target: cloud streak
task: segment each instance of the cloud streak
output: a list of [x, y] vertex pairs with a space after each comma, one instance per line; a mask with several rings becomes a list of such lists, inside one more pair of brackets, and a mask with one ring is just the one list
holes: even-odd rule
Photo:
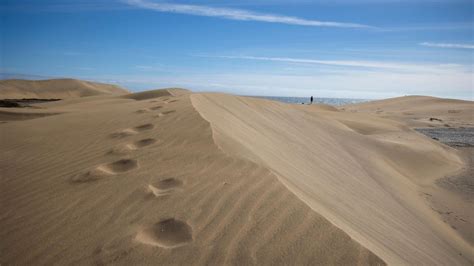
[[452, 48], [469, 49], [474, 49], [474, 45], [470, 44], [464, 44], [446, 43], [440, 43], [422, 42], [424, 43], [420, 43], [420, 45], [425, 46], [431, 47], [446, 48]]
[[350, 67], [367, 68], [378, 69], [393, 70], [406, 71], [429, 72], [442, 72], [454, 70], [458, 71], [463, 69], [463, 65], [453, 64], [415, 64], [394, 62], [372, 61], [339, 60], [326, 60], [304, 59], [297, 58], [275, 57], [240, 56], [208, 56], [211, 57], [229, 59], [256, 60], [265, 61], [308, 64], [327, 65], [345, 67]]
[[325, 21], [310, 20], [302, 18], [289, 16], [285, 16], [273, 14], [268, 14], [255, 12], [242, 9], [222, 8], [211, 7], [207, 6], [178, 4], [162, 3], [152, 2], [144, 0], [122, 0], [130, 5], [146, 9], [154, 10], [159, 12], [163, 12], [185, 14], [199, 16], [215, 17], [232, 20], [245, 21], [253, 21], [303, 26], [324, 27], [355, 28], [375, 28], [368, 25], [352, 23]]

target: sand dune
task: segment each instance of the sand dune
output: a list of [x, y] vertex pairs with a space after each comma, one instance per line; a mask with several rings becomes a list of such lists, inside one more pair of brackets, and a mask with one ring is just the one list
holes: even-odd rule
[[370, 251], [309, 207], [283, 185], [267, 166], [224, 153], [215, 143], [211, 126], [191, 104], [189, 92], [169, 89], [171, 95], [161, 96], [162, 92], [152, 93], [137, 100], [120, 96], [89, 97], [42, 104], [43, 109], [60, 114], [34, 119], [0, 124], [2, 157], [0, 164], [1, 171], [0, 260], [1, 265], [99, 264], [142, 265], [237, 264], [241, 265], [310, 264], [335, 264], [380, 265], [385, 263]]
[[457, 100], [453, 99], [445, 99], [423, 96], [407, 96], [383, 100], [344, 106], [342, 108], [349, 111], [371, 113], [386, 118], [402, 121], [406, 124], [413, 127], [458, 127], [462, 126], [469, 127], [474, 127], [474, 102], [470, 101]]
[[474, 259], [473, 249], [447, 225], [443, 223], [425, 203], [420, 195], [422, 186], [430, 185], [438, 178], [462, 167], [462, 161], [454, 150], [423, 137], [399, 123], [366, 115], [320, 111], [316, 108], [306, 108], [257, 99], [216, 94], [191, 95], [194, 106], [212, 126], [215, 140], [225, 152], [248, 159], [271, 169], [289, 189], [315, 211], [321, 214], [360, 243], [367, 247], [389, 264], [441, 264], [446, 265], [467, 264]]
[[55, 99], [65, 99], [110, 94], [116, 95], [129, 93], [128, 91], [115, 85], [93, 82], [71, 79], [32, 80], [19, 80], [13, 79], [11, 80], [0, 80], [0, 95], [1, 99], [13, 99], [32, 98]]
[[55, 114], [26, 120], [13, 119], [1, 124], [0, 199], [0, 265], [96, 264], [143, 265], [235, 264], [240, 265], [371, 265], [396, 264], [471, 265], [474, 257], [472, 247], [430, 209], [423, 194], [439, 176], [457, 171], [465, 165], [458, 152], [411, 130], [407, 123], [364, 113], [343, 112], [329, 106], [289, 105], [265, 100], [221, 94], [193, 94], [183, 89], [166, 89], [130, 94], [115, 93], [40, 104], [40, 109], [23, 109], [13, 111], [26, 113], [41, 112]]

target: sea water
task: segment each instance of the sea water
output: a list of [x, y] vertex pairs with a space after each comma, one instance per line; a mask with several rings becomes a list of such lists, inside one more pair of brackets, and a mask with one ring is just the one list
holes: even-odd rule
[[[313, 103], [327, 104], [330, 105], [337, 106], [351, 104], [359, 103], [368, 101], [370, 100], [364, 99], [342, 98], [314, 98]], [[309, 104], [310, 102], [310, 98], [308, 97], [289, 97], [269, 96], [253, 96], [251, 97], [263, 98], [271, 100], [280, 101], [280, 102], [298, 104]]]

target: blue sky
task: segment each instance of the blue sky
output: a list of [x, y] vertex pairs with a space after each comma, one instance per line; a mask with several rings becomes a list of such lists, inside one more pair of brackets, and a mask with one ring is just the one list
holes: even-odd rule
[[183, 87], [198, 91], [218, 91], [250, 95], [303, 96], [369, 98], [381, 98], [417, 94], [473, 100], [474, 28], [474, 0], [306, 0], [209, 0], [205, 1], [191, 0], [75, 0], [0, 0], [0, 70], [4, 77], [70, 77], [118, 84], [135, 91], [163, 87]]

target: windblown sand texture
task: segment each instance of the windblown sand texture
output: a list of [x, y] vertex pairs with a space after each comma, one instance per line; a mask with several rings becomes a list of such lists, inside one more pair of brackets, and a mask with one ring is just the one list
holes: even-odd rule
[[[424, 264], [469, 265], [473, 260], [472, 247], [434, 213], [420, 195], [423, 186], [430, 185], [438, 176], [458, 170], [464, 164], [456, 151], [420, 135], [401, 123], [367, 114], [343, 113], [328, 107], [289, 105], [258, 99], [220, 94], [192, 94], [186, 90], [168, 89], [125, 95], [121, 93], [78, 98], [38, 105], [40, 109], [10, 108], [1, 112], [32, 114], [28, 119], [17, 119], [12, 115], [0, 125], [2, 157], [1, 161], [0, 264], [5, 265], [97, 264], [132, 265], [227, 265], [304, 265], [308, 264], [341, 265]], [[48, 116], [32, 116], [44, 112], [56, 114]]]

